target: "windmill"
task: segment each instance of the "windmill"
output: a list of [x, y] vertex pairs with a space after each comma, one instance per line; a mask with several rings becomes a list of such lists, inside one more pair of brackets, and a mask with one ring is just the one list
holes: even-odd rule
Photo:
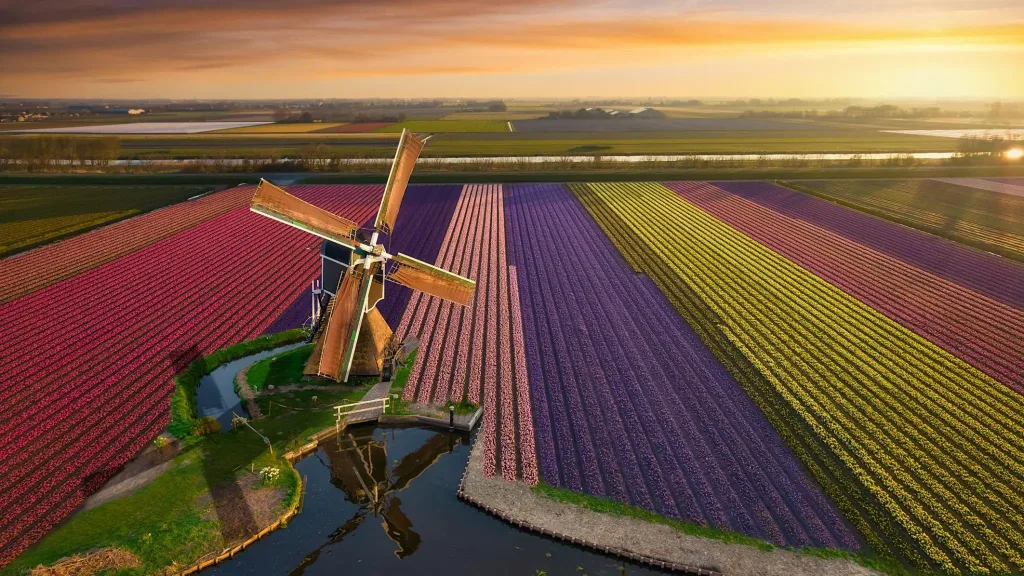
[[475, 282], [401, 253], [390, 254], [383, 241], [391, 239], [408, 180], [425, 142], [404, 129], [372, 229], [363, 230], [360, 225], [302, 200], [262, 179], [251, 202], [251, 210], [320, 237], [326, 241], [324, 246], [333, 245], [347, 252], [347, 264], [336, 255], [335, 260], [343, 265], [335, 286], [324, 273], [325, 289], [334, 288], [333, 296], [323, 310], [315, 331], [316, 345], [305, 369], [306, 373], [346, 382], [350, 374], [375, 375], [380, 373], [383, 362], [382, 354], [393, 333], [376, 306], [384, 297], [384, 282], [389, 281], [465, 306], [469, 304], [474, 294]]

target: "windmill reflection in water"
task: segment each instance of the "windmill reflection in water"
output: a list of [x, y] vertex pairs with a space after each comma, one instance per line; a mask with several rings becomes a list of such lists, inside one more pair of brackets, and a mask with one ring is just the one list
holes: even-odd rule
[[413, 554], [420, 546], [421, 536], [413, 528], [413, 522], [403, 511], [399, 493], [406, 488], [444, 455], [455, 451], [469, 439], [456, 434], [440, 432], [434, 433], [415, 450], [392, 463], [388, 457], [387, 448], [388, 432], [376, 435], [373, 427], [356, 427], [342, 433], [336, 440], [321, 443], [320, 447], [327, 458], [325, 462], [320, 452], [316, 456], [324, 466], [330, 469], [332, 484], [344, 492], [348, 501], [357, 504], [359, 508], [351, 518], [335, 530], [319, 548], [306, 556], [300, 568], [314, 563], [323, 549], [338, 543], [370, 517], [379, 518], [388, 537], [398, 546], [395, 555], [400, 559]]

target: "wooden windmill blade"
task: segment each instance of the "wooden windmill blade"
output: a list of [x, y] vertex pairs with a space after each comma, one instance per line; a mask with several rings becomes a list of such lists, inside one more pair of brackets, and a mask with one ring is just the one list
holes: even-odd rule
[[261, 179], [251, 203], [250, 209], [255, 212], [308, 232], [325, 239], [344, 245], [359, 246], [356, 234], [360, 225], [295, 197], [279, 187], [265, 180]]
[[332, 312], [321, 338], [322, 351], [318, 371], [319, 375], [339, 381], [347, 381], [356, 347], [365, 309], [374, 275], [362, 267], [354, 267], [345, 273], [339, 284]]
[[387, 274], [386, 278], [397, 283], [464, 306], [468, 305], [472, 302], [476, 282], [399, 252], [390, 259], [397, 264], [397, 268]]
[[401, 203], [405, 193], [412, 171], [425, 143], [410, 132], [403, 130], [374, 225], [375, 231], [392, 234]]

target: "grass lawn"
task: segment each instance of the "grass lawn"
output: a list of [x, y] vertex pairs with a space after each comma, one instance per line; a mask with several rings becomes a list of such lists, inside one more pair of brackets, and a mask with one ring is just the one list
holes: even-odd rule
[[268, 382], [276, 386], [297, 383], [301, 381], [305, 364], [313, 350], [314, 344], [309, 344], [272, 357], [261, 360], [251, 366], [247, 374], [248, 383], [253, 390], [259, 391], [264, 389]]
[[[691, 522], [684, 522], [668, 518], [647, 510], [607, 498], [603, 498], [574, 492], [542, 482], [532, 488], [533, 492], [557, 502], [572, 504], [600, 513], [637, 519], [647, 522], [666, 525], [682, 533], [720, 541], [730, 544], [742, 544], [752, 546], [764, 551], [769, 551], [777, 547], [771, 543], [739, 533], [720, 530]], [[857, 554], [839, 550], [819, 548], [800, 548], [801, 553], [824, 558], [846, 558], [865, 566], [890, 574], [899, 574], [903, 571], [899, 566], [881, 563], [870, 550]], [[785, 549], [794, 550], [790, 546]]]
[[308, 380], [303, 380], [304, 376], [303, 369], [314, 348], [314, 343], [306, 345], [260, 361], [252, 365], [247, 374], [248, 383], [253, 390], [262, 391], [269, 383], [277, 387], [292, 384], [327, 386], [358, 386], [375, 384], [378, 380], [376, 376], [368, 377], [351, 376], [348, 383], [340, 384], [326, 378], [312, 378]]
[[507, 122], [500, 120], [438, 120], [434, 121], [406, 121], [394, 124], [375, 130], [376, 133], [401, 133], [404, 128], [416, 133], [439, 133], [452, 132], [456, 133], [473, 132], [509, 132]]

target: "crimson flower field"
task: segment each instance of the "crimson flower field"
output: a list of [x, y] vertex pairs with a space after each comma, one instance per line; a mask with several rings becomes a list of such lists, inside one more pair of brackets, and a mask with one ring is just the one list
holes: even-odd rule
[[[843, 185], [817, 182], [784, 187], [761, 182], [665, 183], [411, 185], [388, 247], [477, 280], [475, 300], [464, 308], [390, 284], [380, 310], [400, 338], [415, 334], [422, 342], [404, 391], [404, 400], [439, 404], [469, 400], [484, 408], [479, 436], [485, 473], [512, 481], [541, 482], [779, 544], [849, 550], [925, 572], [1018, 574], [1024, 567], [1024, 297], [1024, 264], [957, 241], [887, 220], [881, 212], [839, 205], [821, 197], [871, 189], [861, 201], [904, 211], [909, 191], [941, 189], [939, 212], [954, 210], [959, 186], [913, 183]], [[173, 375], [199, 356], [254, 336], [300, 326], [309, 315], [309, 285], [319, 272], [318, 239], [247, 211], [253, 188], [236, 188], [143, 215], [0, 261], [0, 535], [0, 567], [47, 532], [167, 426]], [[352, 220], [366, 222], [376, 211], [382, 186], [291, 186], [288, 191]], [[1002, 240], [1024, 234], [1008, 218], [983, 211], [1014, 203], [985, 188], [969, 193], [972, 221], [1001, 227]], [[931, 212], [915, 196], [914, 217]], [[793, 190], [813, 185], [815, 194]]]
[[[0, 565], [47, 532], [167, 426], [173, 375], [195, 358], [259, 334], [288, 306], [299, 284], [308, 284], [318, 272], [315, 238], [253, 214], [243, 205], [123, 256], [0, 306], [0, 383], [0, 471]], [[293, 192], [350, 218], [365, 220], [375, 211], [382, 188], [378, 186], [325, 187], [292, 187]], [[81, 254], [103, 253], [94, 249], [108, 238], [111, 226], [69, 240], [85, 249], [66, 252], [61, 243], [49, 247], [74, 264]], [[144, 239], [164, 210], [114, 225], [120, 230], [140, 226], [133, 236]], [[242, 201], [254, 192], [252, 188], [214, 194], [213, 203]], [[4, 284], [15, 285], [18, 279], [5, 275]]]

